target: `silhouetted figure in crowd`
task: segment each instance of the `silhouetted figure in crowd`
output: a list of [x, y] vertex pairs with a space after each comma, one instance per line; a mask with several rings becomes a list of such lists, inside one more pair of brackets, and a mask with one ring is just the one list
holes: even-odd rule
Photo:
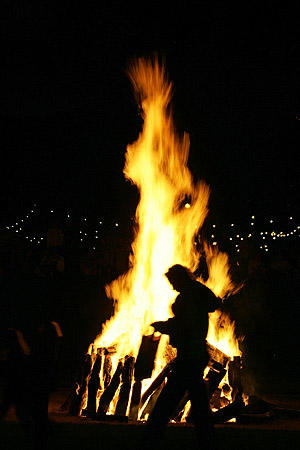
[[19, 329], [10, 328], [1, 334], [0, 341], [0, 421], [4, 418], [11, 406], [15, 408], [16, 415], [23, 429], [28, 445], [30, 445], [32, 429], [32, 423], [30, 411], [29, 380], [29, 360], [30, 350], [28, 345]]
[[191, 401], [191, 410], [200, 449], [217, 449], [216, 439], [203, 377], [203, 372], [208, 362], [206, 339], [208, 328], [208, 313], [214, 311], [221, 305], [221, 301], [206, 287], [195, 280], [191, 272], [186, 268], [180, 265], [175, 265], [169, 269], [165, 275], [175, 290], [180, 292], [172, 306], [174, 317], [164, 322], [156, 322], [152, 324], [155, 330], [170, 336], [170, 344], [178, 349], [175, 364], [148, 420], [144, 437], [143, 450], [156, 448], [171, 417], [173, 412], [187, 390]]
[[54, 221], [50, 226], [47, 232], [46, 242], [46, 246], [50, 255], [56, 253], [60, 254], [61, 252], [62, 247], [63, 243], [63, 233], [61, 229], [59, 228], [58, 223]]
[[59, 324], [51, 320], [51, 316], [45, 306], [39, 305], [36, 312], [34, 331], [32, 337], [30, 364], [30, 398], [31, 402], [30, 407], [34, 425], [34, 450], [42, 450], [46, 449], [49, 435], [48, 406], [50, 393], [56, 389], [57, 385], [58, 364], [60, 348], [60, 341], [63, 336]]

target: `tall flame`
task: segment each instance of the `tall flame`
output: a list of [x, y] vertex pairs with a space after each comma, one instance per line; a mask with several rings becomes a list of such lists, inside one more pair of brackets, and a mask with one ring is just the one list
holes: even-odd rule
[[[127, 147], [124, 175], [139, 188], [140, 200], [135, 214], [136, 232], [130, 257], [130, 270], [106, 287], [107, 296], [115, 300], [115, 314], [104, 326], [101, 334], [95, 340], [94, 347], [103, 347], [116, 346], [116, 359], [130, 355], [137, 356], [142, 337], [149, 332], [149, 324], [157, 320], [165, 320], [172, 315], [170, 307], [176, 295], [164, 275], [168, 268], [174, 264], [182, 264], [195, 272], [199, 262], [199, 253], [195, 244], [195, 238], [207, 215], [210, 190], [207, 184], [202, 181], [195, 182], [187, 166], [189, 151], [189, 136], [185, 133], [180, 137], [175, 129], [170, 104], [172, 96], [172, 85], [167, 78], [164, 65], [159, 63], [157, 59], [150, 60], [141, 58], [132, 63], [128, 73], [142, 111], [143, 121], [143, 128], [136, 142]], [[221, 297], [232, 289], [227, 256], [206, 245], [209, 271], [208, 287]], [[159, 370], [165, 362], [158, 356], [157, 369]], [[218, 336], [211, 333], [212, 344], [217, 344]], [[160, 347], [165, 346], [165, 341], [161, 341]], [[190, 207], [185, 207], [187, 198]], [[163, 355], [163, 347], [158, 354]], [[226, 353], [231, 352], [226, 346]]]

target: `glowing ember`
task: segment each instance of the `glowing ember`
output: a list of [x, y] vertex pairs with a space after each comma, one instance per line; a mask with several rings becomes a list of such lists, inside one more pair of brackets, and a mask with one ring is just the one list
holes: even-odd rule
[[[172, 93], [172, 85], [167, 79], [164, 67], [156, 60], [139, 59], [132, 64], [129, 70], [129, 75], [134, 88], [137, 100], [141, 107], [144, 121], [143, 128], [136, 142], [127, 146], [126, 161], [124, 171], [125, 177], [138, 187], [140, 194], [140, 199], [135, 215], [136, 233], [132, 248], [129, 271], [112, 282], [106, 289], [107, 295], [116, 301], [114, 317], [105, 323], [102, 331], [88, 351], [92, 354], [98, 347], [105, 348], [115, 346], [115, 353], [111, 359], [115, 369], [119, 360], [127, 355], [137, 357], [143, 335], [152, 334], [154, 330], [148, 325], [155, 321], [168, 319], [172, 314], [170, 307], [176, 295], [164, 275], [168, 268], [176, 263], [186, 266], [193, 272], [197, 269], [200, 256], [194, 241], [207, 215], [210, 190], [206, 183], [202, 181], [195, 182], [187, 166], [189, 150], [189, 138], [187, 134], [178, 135], [174, 127], [170, 105]], [[234, 289], [229, 274], [229, 268], [227, 255], [220, 253], [216, 247], [211, 248], [208, 244], [202, 243], [206, 251], [209, 274], [206, 284], [218, 296], [223, 297]], [[214, 313], [211, 318], [208, 341], [230, 356], [239, 354], [233, 327], [229, 320], [222, 317], [222, 327], [220, 328], [219, 313]], [[163, 336], [160, 342], [153, 377], [166, 365], [165, 355], [168, 337]]]

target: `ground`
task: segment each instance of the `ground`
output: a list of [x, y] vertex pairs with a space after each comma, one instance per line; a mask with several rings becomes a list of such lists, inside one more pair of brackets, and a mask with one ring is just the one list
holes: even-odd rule
[[[51, 422], [51, 438], [48, 450], [65, 450], [71, 448], [75, 450], [98, 450], [102, 449], [109, 450], [138, 450], [140, 438], [144, 427], [144, 423], [111, 423], [99, 422], [86, 418], [69, 416], [67, 410], [63, 411], [61, 407], [71, 392], [71, 388], [61, 388], [52, 394], [49, 409], [49, 414]], [[250, 417], [245, 416], [236, 423], [216, 424], [216, 430], [221, 450], [237, 449], [242, 450], [267, 450], [298, 449], [300, 433], [300, 397], [294, 398], [273, 396], [272, 400], [277, 400], [282, 406], [276, 406], [271, 414], [259, 415]], [[193, 425], [189, 424], [169, 424], [161, 448], [174, 450], [196, 448], [196, 443]], [[1, 435], [0, 450], [25, 450], [24, 440], [21, 427], [16, 418], [12, 409], [1, 426]]]

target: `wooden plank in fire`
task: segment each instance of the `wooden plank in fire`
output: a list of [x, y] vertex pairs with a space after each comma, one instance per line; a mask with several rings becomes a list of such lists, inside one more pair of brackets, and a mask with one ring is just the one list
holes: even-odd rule
[[119, 398], [117, 404], [115, 412], [115, 416], [124, 416], [126, 415], [132, 383], [133, 377], [134, 365], [135, 359], [134, 357], [126, 356], [124, 366], [121, 377], [122, 377], [122, 381]]
[[155, 362], [155, 358], [160, 340], [160, 336], [156, 337], [154, 334], [150, 335], [143, 335], [141, 343], [135, 365], [135, 371], [134, 375], [136, 380], [140, 381], [144, 379], [151, 378], [154, 367]]
[[77, 416], [80, 412], [81, 406], [85, 392], [87, 387], [88, 377], [91, 371], [92, 363], [91, 355], [87, 354], [85, 356], [84, 362], [78, 374], [75, 387], [72, 398], [69, 410], [69, 415], [73, 416]]
[[216, 347], [209, 343], [207, 343], [207, 348], [209, 355], [211, 361], [214, 361], [219, 363], [225, 368], [229, 360], [231, 360], [230, 356], [227, 355], [220, 350]]
[[119, 361], [117, 368], [109, 384], [105, 390], [104, 391], [100, 399], [97, 412], [95, 418], [97, 420], [102, 420], [103, 416], [105, 416], [110, 404], [117, 390], [120, 383], [121, 376], [122, 372], [124, 366], [122, 361]]
[[[208, 399], [210, 399], [216, 390], [227, 372], [225, 368], [221, 364], [214, 361], [207, 374], [204, 380], [206, 390]], [[184, 409], [186, 404], [189, 400], [189, 394], [187, 391], [175, 409], [171, 418], [179, 421]], [[189, 411], [189, 413], [187, 417], [191, 416]]]
[[102, 362], [104, 355], [104, 349], [99, 348], [95, 357], [94, 365], [93, 366], [88, 384], [88, 389], [87, 387], [88, 395], [88, 400], [86, 409], [82, 410], [82, 415], [84, 416], [93, 417], [96, 413], [96, 403], [97, 393], [100, 386], [100, 374]]
[[174, 360], [173, 360], [164, 367], [158, 376], [157, 376], [149, 387], [142, 396], [140, 406], [141, 408], [144, 404], [153, 393], [158, 389], [168, 376], [172, 370], [174, 365]]
[[155, 358], [160, 340], [160, 336], [156, 337], [153, 332], [153, 335], [145, 335], [143, 336], [135, 364], [134, 371], [134, 375], [135, 381], [132, 390], [132, 394], [131, 398], [130, 407], [129, 418], [132, 420], [137, 420], [140, 406], [141, 395], [142, 385], [142, 380], [147, 378], [151, 378], [155, 363]]

